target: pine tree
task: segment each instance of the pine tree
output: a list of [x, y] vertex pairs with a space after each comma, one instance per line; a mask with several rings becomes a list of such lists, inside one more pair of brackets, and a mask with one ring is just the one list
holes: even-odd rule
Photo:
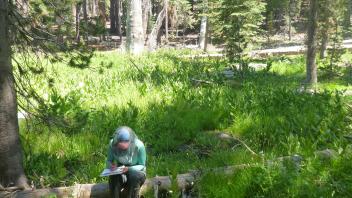
[[245, 51], [250, 43], [254, 41], [259, 32], [259, 27], [262, 23], [264, 19], [262, 13], [265, 8], [265, 4], [260, 0], [223, 0], [221, 3], [221, 7], [219, 8], [218, 23], [220, 25], [222, 36], [226, 43], [226, 49], [230, 62], [236, 62], [240, 64], [240, 67], [245, 68], [246, 66], [246, 62], [243, 56]]
[[126, 41], [127, 47], [126, 45], [127, 51], [128, 51], [133, 54], [137, 54], [141, 53], [144, 49], [144, 35], [143, 28], [142, 7], [142, 1], [140, 0], [128, 0], [127, 13], [127, 43]]
[[319, 0], [310, 0], [310, 13], [309, 18], [308, 35], [308, 39], [307, 44], [308, 48], [307, 53], [306, 74], [306, 83], [312, 85], [317, 83], [317, 67], [316, 63], [317, 37], [317, 30], [318, 24], [317, 26], [318, 18], [318, 14]]

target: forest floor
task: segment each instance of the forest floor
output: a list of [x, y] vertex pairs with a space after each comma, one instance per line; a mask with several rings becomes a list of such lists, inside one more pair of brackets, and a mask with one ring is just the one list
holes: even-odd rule
[[[273, 36], [269, 38], [259, 37], [256, 45], [250, 47], [251, 51], [247, 52], [250, 57], [255, 58], [261, 57], [265, 58], [273, 56], [288, 55], [293, 55], [304, 54], [306, 51], [306, 47], [304, 43], [305, 39], [305, 34], [293, 34], [291, 40], [288, 40], [287, 35], [282, 35], [278, 34]], [[195, 33], [194, 35], [176, 36], [171, 36], [167, 43], [163, 37], [162, 48], [167, 49], [174, 49], [179, 50], [186, 49], [198, 51], [199, 50], [198, 41], [199, 37]], [[100, 41], [100, 38], [96, 37], [89, 37], [90, 46], [100, 51], [113, 51], [121, 53], [125, 52], [125, 48], [126, 38], [122, 36], [122, 42], [119, 36], [108, 36], [105, 41]], [[214, 44], [210, 38], [210, 42], [207, 46], [207, 52], [197, 56], [202, 57], [206, 57], [219, 58], [224, 56], [224, 44]], [[352, 39], [346, 39], [341, 42], [341, 45], [336, 47], [339, 49], [352, 50]], [[194, 58], [194, 55], [189, 55], [189, 57]], [[333, 47], [332, 46], [328, 46], [328, 49]]]
[[[227, 176], [210, 173], [198, 181], [192, 192], [204, 197], [232, 197], [235, 193], [239, 197], [329, 197], [333, 196], [342, 197], [352, 194], [352, 178], [347, 170], [351, 170], [352, 149], [349, 140], [344, 137], [351, 133], [352, 111], [349, 107], [352, 97], [343, 95], [344, 90], [352, 90], [352, 67], [336, 67], [332, 74], [326, 70], [324, 64], [320, 62], [318, 92], [305, 92], [300, 91], [305, 75], [305, 60], [303, 56], [281, 56], [274, 59], [270, 67], [243, 72], [233, 71], [230, 77], [223, 72], [229, 68], [229, 63], [222, 59], [188, 59], [181, 56], [197, 53], [192, 50], [172, 50], [168, 49], [136, 57], [130, 57], [123, 53], [109, 52], [96, 52], [89, 68], [82, 69], [69, 67], [63, 61], [47, 67], [45, 75], [33, 75], [31, 79], [39, 95], [43, 97], [48, 105], [39, 112], [45, 112], [46, 122], [44, 123], [34, 118], [20, 121], [21, 137], [25, 153], [25, 170], [30, 181], [39, 188], [58, 186], [68, 186], [77, 183], [93, 183], [106, 182], [106, 178], [98, 177], [105, 165], [107, 145], [116, 127], [126, 125], [132, 127], [147, 147], [147, 173], [149, 178], [158, 175], [171, 175], [174, 179], [177, 174], [195, 170], [249, 163], [259, 166]], [[279, 165], [267, 166], [262, 159], [268, 160], [298, 153], [304, 160], [299, 172], [287, 165], [284, 169]], [[254, 151], [265, 157], [260, 159], [249, 154], [248, 150], [242, 146], [234, 146], [214, 136], [217, 131], [224, 131], [243, 141]], [[320, 161], [315, 154], [315, 150], [334, 149], [338, 155], [331, 161]], [[340, 63], [352, 62], [352, 54], [345, 54]], [[267, 60], [261, 60], [260, 64], [266, 64]]]

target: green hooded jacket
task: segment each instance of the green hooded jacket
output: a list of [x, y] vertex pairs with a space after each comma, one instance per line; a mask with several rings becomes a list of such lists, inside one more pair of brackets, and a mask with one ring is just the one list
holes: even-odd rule
[[130, 172], [131, 171], [141, 171], [145, 173], [146, 173], [146, 152], [145, 147], [142, 141], [140, 141], [133, 131], [130, 131], [130, 143], [129, 148], [125, 151], [119, 150], [121, 149], [116, 148], [117, 139], [117, 135], [115, 134], [114, 138], [110, 140], [106, 164], [106, 168], [110, 168], [112, 163], [114, 163], [118, 165], [123, 165], [128, 166]]

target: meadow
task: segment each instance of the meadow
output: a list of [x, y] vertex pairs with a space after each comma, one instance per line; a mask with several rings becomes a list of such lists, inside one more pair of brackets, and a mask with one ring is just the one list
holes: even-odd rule
[[[216, 175], [212, 173], [207, 174], [197, 182], [193, 193], [201, 197], [256, 197], [348, 197], [352, 192], [352, 176], [348, 173], [352, 168], [352, 149], [349, 140], [343, 137], [350, 134], [352, 116], [350, 107], [351, 97], [343, 95], [344, 91], [351, 89], [352, 77], [352, 69], [348, 67], [339, 69], [334, 76], [326, 75], [324, 70], [319, 70], [318, 92], [313, 93], [299, 91], [305, 76], [305, 58], [301, 56], [279, 57], [273, 59], [271, 66], [264, 69], [235, 72], [233, 78], [226, 78], [222, 72], [230, 65], [225, 59], [187, 59], [181, 57], [191, 51], [160, 50], [156, 53], [145, 54], [139, 57], [131, 57], [115, 52], [96, 52], [89, 67], [81, 69], [67, 66], [64, 62], [56, 63], [45, 68], [45, 74], [32, 75], [31, 80], [39, 95], [45, 99], [46, 106], [39, 107], [38, 111], [45, 117], [45, 121], [34, 118], [21, 121], [20, 129], [25, 155], [24, 163], [27, 176], [38, 187], [68, 186], [77, 183], [90, 183], [107, 182], [99, 174], [105, 165], [107, 145], [117, 126], [126, 125], [134, 129], [140, 139], [144, 141], [147, 149], [147, 176], [168, 175], [175, 176], [193, 169], [202, 170], [210, 168], [249, 163], [257, 166], [237, 172], [233, 175]], [[302, 156], [303, 160], [299, 170], [279, 165], [267, 166], [265, 162], [281, 156], [290, 156], [296, 154]], [[226, 132], [243, 141], [261, 157], [259, 158], [249, 154], [248, 150], [241, 145], [234, 147], [215, 135], [216, 131]], [[334, 149], [337, 154], [333, 159], [321, 160], [314, 152], [325, 149]], [[340, 63], [350, 61], [351, 55], [346, 53]], [[178, 197], [178, 191], [172, 195]]]

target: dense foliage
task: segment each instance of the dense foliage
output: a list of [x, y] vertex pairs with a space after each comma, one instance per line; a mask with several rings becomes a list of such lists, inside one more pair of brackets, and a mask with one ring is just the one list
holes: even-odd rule
[[[351, 48], [349, 38], [351, 29], [352, 0], [193, 0], [142, 0], [138, 1], [118, 0], [46, 0], [0, 1], [1, 10], [6, 10], [0, 16], [5, 23], [0, 44], [6, 46], [0, 57], [0, 71], [9, 71], [2, 74], [3, 79], [16, 79], [8, 85], [8, 93], [17, 91], [18, 98], [12, 97], [11, 104], [25, 114], [26, 119], [20, 120], [20, 132], [14, 119], [16, 112], [15, 108], [0, 115], [0, 132], [9, 130], [3, 122], [12, 122], [11, 135], [16, 139], [20, 133], [24, 156], [24, 168], [30, 183], [37, 188], [73, 185], [77, 183], [89, 183], [106, 182], [99, 174], [105, 165], [107, 145], [117, 126], [127, 125], [134, 129], [146, 146], [148, 155], [147, 168], [148, 177], [159, 175], [170, 175], [175, 180], [176, 175], [191, 170], [199, 170], [203, 173], [189, 193], [196, 197], [304, 197], [348, 197], [352, 192], [352, 179], [350, 175], [352, 153], [351, 142], [352, 119], [351, 96], [352, 70], [352, 55], [343, 48]], [[305, 45], [305, 37], [309, 39], [307, 57], [302, 55], [288, 56], [254, 55], [253, 50], [280, 45]], [[199, 31], [212, 50], [225, 52], [225, 56], [218, 55], [213, 59], [203, 55], [196, 47], [206, 51], [206, 44], [201, 48]], [[249, 165], [233, 174], [210, 173], [211, 168], [231, 166], [242, 164]], [[155, 52], [147, 52], [146, 47], [152, 37], [157, 45], [166, 47]], [[8, 164], [0, 167], [0, 177], [12, 178]], [[134, 44], [139, 51], [137, 57], [125, 52], [132, 52], [126, 44]], [[238, 139], [229, 141], [219, 137], [219, 132], [224, 132]], [[299, 162], [285, 161], [281, 156], [300, 158]], [[4, 93], [0, 101], [0, 107], [10, 98]], [[5, 186], [0, 181], [0, 191], [6, 186], [18, 185], [7, 181]], [[314, 81], [304, 81], [305, 73], [314, 77]], [[10, 154], [22, 156], [20, 148]], [[180, 192], [176, 190], [172, 196], [179, 197]], [[194, 49], [180, 51], [179, 47]], [[5, 142], [6, 138], [0, 139], [0, 146]], [[1, 159], [5, 158], [10, 155], [0, 155]], [[319, 49], [320, 55], [319, 60], [316, 53]], [[328, 151], [324, 156], [321, 151]]]
[[221, 2], [219, 10], [219, 16], [218, 23], [219, 27], [221, 27], [223, 36], [227, 46], [226, 50], [229, 57], [230, 62], [239, 62], [241, 67], [246, 67], [246, 63], [244, 59], [243, 55], [249, 44], [254, 42], [256, 36], [259, 32], [259, 28], [264, 18], [262, 12], [264, 11], [265, 5], [262, 1], [258, 0], [240, 0], [236, 1], [230, 0], [225, 0]]
[[[160, 52], [137, 58], [129, 58], [110, 53], [97, 53], [92, 60], [92, 67], [84, 70], [57, 65], [49, 70], [47, 74], [56, 80], [50, 83], [42, 76], [35, 75], [37, 88], [50, 105], [46, 111], [48, 121], [61, 121], [61, 125], [54, 124], [44, 125], [32, 119], [22, 123], [22, 139], [24, 143], [26, 157], [25, 164], [28, 176], [38, 186], [72, 185], [74, 183], [100, 182], [104, 179], [97, 176], [104, 166], [107, 144], [115, 128], [120, 125], [128, 125], [135, 129], [138, 135], [147, 144], [148, 158], [148, 175], [176, 175], [192, 169], [201, 169], [246, 163], [254, 163], [258, 166], [230, 176], [206, 176], [197, 188], [197, 192], [206, 197], [231, 197], [229, 193], [239, 193], [245, 196], [272, 196], [276, 192], [283, 195], [293, 192], [292, 196], [311, 195], [310, 189], [320, 195], [331, 193], [346, 195], [349, 191], [347, 187], [350, 177], [343, 172], [349, 167], [344, 161], [349, 156], [347, 144], [343, 137], [351, 129], [348, 119], [351, 111], [345, 107], [346, 99], [338, 92], [325, 92], [312, 94], [299, 92], [296, 87], [304, 76], [304, 61], [303, 57], [285, 58], [274, 61], [271, 70], [249, 72], [246, 79], [236, 78], [229, 80], [221, 74], [229, 62], [212, 60], [191, 60], [180, 58], [180, 52]], [[298, 154], [304, 157], [304, 165], [299, 176], [295, 169], [284, 171], [278, 166], [268, 167], [255, 157], [249, 157], [246, 149], [240, 146], [235, 148], [216, 138], [211, 131], [225, 130], [246, 142], [255, 152], [264, 154], [264, 160], [270, 160], [280, 156]], [[314, 150], [333, 149], [344, 153], [328, 166], [314, 157]], [[332, 186], [327, 189], [311, 181], [324, 176], [323, 186], [338, 182], [338, 186]], [[199, 84], [192, 82], [194, 78], [214, 82], [211, 84]], [[322, 88], [331, 89], [329, 84], [322, 84]], [[342, 83], [345, 87], [350, 80]]]

